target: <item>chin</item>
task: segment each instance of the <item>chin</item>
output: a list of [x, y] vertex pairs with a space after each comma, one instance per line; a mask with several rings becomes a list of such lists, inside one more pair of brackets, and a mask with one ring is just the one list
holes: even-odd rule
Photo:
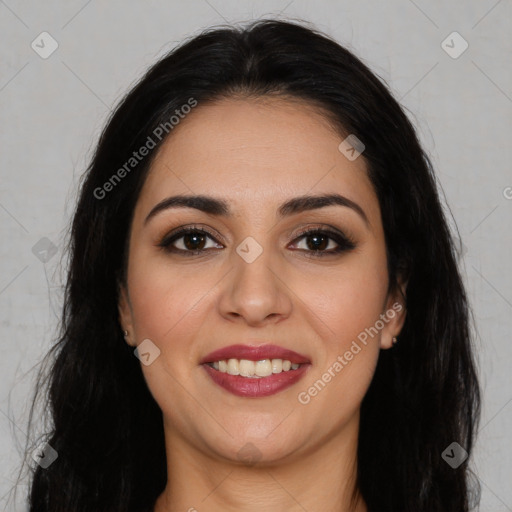
[[210, 445], [210, 449], [221, 459], [231, 462], [237, 462], [243, 465], [251, 466], [258, 465], [272, 465], [284, 462], [288, 459], [293, 460], [306, 439], [293, 439], [289, 433], [289, 429], [284, 429], [282, 434], [278, 436], [277, 432], [267, 433], [261, 433], [261, 435], [244, 435], [224, 438], [223, 442]]

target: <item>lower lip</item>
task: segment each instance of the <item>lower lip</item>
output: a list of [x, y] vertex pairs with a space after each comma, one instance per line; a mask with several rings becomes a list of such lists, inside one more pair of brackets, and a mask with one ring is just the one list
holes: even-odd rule
[[235, 395], [243, 397], [264, 397], [273, 395], [291, 386], [300, 380], [308, 369], [311, 364], [303, 364], [297, 369], [274, 374], [267, 377], [255, 378], [250, 378], [233, 375], [216, 370], [207, 364], [202, 365], [208, 374], [216, 384]]

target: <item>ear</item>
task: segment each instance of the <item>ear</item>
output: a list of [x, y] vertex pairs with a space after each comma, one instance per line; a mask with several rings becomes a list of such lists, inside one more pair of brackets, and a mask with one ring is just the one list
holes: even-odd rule
[[388, 295], [386, 302], [385, 309], [381, 318], [383, 318], [385, 325], [381, 333], [380, 345], [382, 349], [390, 349], [393, 345], [393, 338], [399, 336], [405, 321], [406, 313], [406, 293], [407, 283], [404, 283], [399, 277], [397, 285]]
[[131, 306], [126, 288], [124, 285], [120, 284], [118, 286], [118, 302], [119, 322], [122, 330], [129, 333], [125, 336], [125, 340], [128, 345], [135, 346], [134, 337], [133, 318]]

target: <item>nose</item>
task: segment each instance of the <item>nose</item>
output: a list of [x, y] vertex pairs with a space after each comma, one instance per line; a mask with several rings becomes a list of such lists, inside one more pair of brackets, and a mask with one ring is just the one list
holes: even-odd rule
[[226, 277], [218, 305], [221, 315], [231, 321], [238, 321], [254, 327], [277, 323], [288, 317], [292, 310], [291, 292], [287, 285], [283, 269], [278, 267], [276, 260], [266, 249], [252, 262], [247, 261], [234, 251], [232, 257], [234, 267]]

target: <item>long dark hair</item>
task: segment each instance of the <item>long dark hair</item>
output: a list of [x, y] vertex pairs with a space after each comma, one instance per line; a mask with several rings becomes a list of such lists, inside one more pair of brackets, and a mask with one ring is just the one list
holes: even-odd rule
[[[259, 97], [271, 94], [305, 101], [315, 106], [334, 123], [342, 137], [352, 133], [366, 145], [363, 155], [380, 204], [386, 240], [390, 288], [396, 287], [399, 275], [408, 282], [406, 293], [407, 318], [396, 347], [381, 352], [375, 374], [361, 407], [357, 484], [371, 512], [464, 512], [470, 510], [471, 483], [468, 459], [456, 467], [446, 461], [445, 450], [455, 441], [471, 456], [480, 406], [480, 394], [472, 351], [469, 305], [457, 265], [457, 251], [443, 211], [432, 167], [407, 116], [384, 84], [354, 54], [304, 22], [258, 20], [245, 27], [215, 27], [189, 39], [156, 63], [118, 105], [103, 131], [90, 166], [84, 176], [69, 238], [69, 266], [59, 338], [48, 354], [49, 368], [45, 400], [52, 424], [46, 438], [59, 457], [47, 469], [35, 466], [29, 493], [31, 512], [118, 512], [150, 510], [167, 481], [162, 414], [145, 384], [139, 361], [125, 341], [118, 321], [117, 303], [119, 284], [124, 282], [128, 235], [135, 204], [154, 156], [165, 137], [157, 138], [163, 125], [172, 138], [171, 117], [185, 105], [202, 104], [228, 96]], [[156, 147], [143, 160], [132, 162], [133, 152], [148, 144], [149, 136]]]

